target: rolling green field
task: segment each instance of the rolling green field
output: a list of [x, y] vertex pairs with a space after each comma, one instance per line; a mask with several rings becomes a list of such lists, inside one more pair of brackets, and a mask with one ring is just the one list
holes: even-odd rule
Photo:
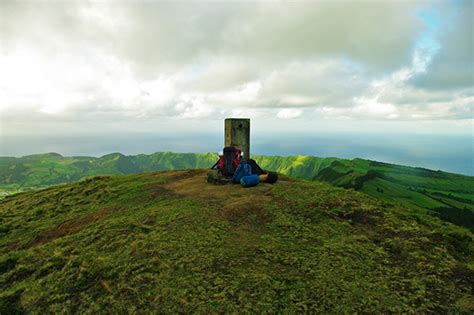
[[181, 313], [431, 313], [473, 314], [474, 310], [473, 286], [474, 280], [473, 232], [428, 215], [423, 209], [407, 208], [378, 200], [363, 193], [322, 183], [294, 179], [283, 176], [275, 185], [261, 184], [252, 188], [243, 188], [238, 185], [213, 186], [205, 182], [205, 169], [116, 176], [100, 176], [73, 183], [7, 196], [0, 204], [0, 313], [135, 313], [154, 312], [174, 314]]
[[[474, 177], [443, 172], [360, 159], [323, 158], [307, 156], [252, 156], [265, 169], [271, 170], [294, 177], [312, 181], [324, 181], [339, 187], [350, 188], [361, 191], [386, 202], [414, 209], [423, 209], [434, 215], [448, 221], [474, 230]], [[34, 155], [18, 158], [0, 157], [0, 197], [17, 192], [47, 187], [58, 184], [74, 182], [92, 176], [130, 174], [162, 170], [193, 169], [209, 168], [217, 159], [219, 155], [212, 153], [205, 154], [158, 152], [148, 155], [127, 156], [117, 153], [109, 154], [99, 158], [91, 157], [64, 157], [55, 153]]]

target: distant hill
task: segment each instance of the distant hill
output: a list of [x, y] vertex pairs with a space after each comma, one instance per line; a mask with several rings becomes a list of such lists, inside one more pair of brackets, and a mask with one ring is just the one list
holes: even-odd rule
[[[405, 207], [428, 210], [430, 214], [437, 216], [454, 223], [474, 230], [474, 177], [413, 167], [403, 166], [360, 159], [323, 158], [307, 156], [252, 156], [265, 169], [277, 171], [283, 174], [307, 180], [328, 182], [336, 186], [358, 190], [384, 201], [394, 203]], [[0, 196], [26, 190], [42, 188], [57, 184], [74, 182], [90, 176], [103, 175], [121, 175], [163, 170], [192, 169], [209, 168], [217, 160], [218, 155], [214, 153], [199, 154], [184, 153], [158, 152], [148, 155], [125, 156], [119, 153], [108, 154], [99, 158], [91, 157], [64, 157], [56, 153], [33, 155], [18, 158], [0, 157]]]
[[[73, 183], [8, 196], [0, 202], [0, 314], [91, 313], [253, 313], [290, 314], [301, 313], [342, 314], [350, 313], [473, 314], [474, 256], [473, 234], [468, 230], [440, 220], [415, 207], [410, 209], [378, 200], [360, 192], [335, 187], [326, 183], [298, 180], [283, 176], [275, 185], [261, 184], [252, 188], [243, 188], [238, 185], [215, 186], [205, 182], [206, 169], [147, 173], [121, 176], [100, 176]], [[111, 155], [101, 160], [115, 171], [114, 162], [124, 158], [120, 155]], [[52, 165], [63, 158], [49, 154], [46, 164]], [[133, 165], [124, 161], [119, 164], [127, 171], [134, 170]], [[331, 168], [343, 167], [333, 161]]]
[[41, 154], [25, 156], [20, 158], [8, 157], [0, 157], [0, 188], [3, 192], [42, 188], [57, 184], [74, 182], [90, 176], [105, 175], [118, 175], [138, 173], [150, 171], [184, 169], [195, 168], [207, 168], [215, 162], [216, 154], [210, 153], [206, 154], [159, 152], [149, 155], [142, 154], [129, 157], [119, 153], [108, 154], [99, 158], [78, 156], [70, 157], [64, 157], [56, 153]]

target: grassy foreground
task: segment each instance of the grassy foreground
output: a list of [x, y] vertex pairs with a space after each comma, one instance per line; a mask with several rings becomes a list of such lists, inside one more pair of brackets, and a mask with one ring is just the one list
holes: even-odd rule
[[0, 204], [0, 314], [17, 313], [69, 313], [73, 312], [104, 313], [182, 312], [215, 313], [227, 312], [250, 313], [302, 312], [337, 313], [357, 312], [374, 313], [388, 312], [403, 313], [474, 313], [473, 287], [474, 275], [473, 234], [468, 230], [427, 215], [424, 210], [410, 210], [376, 200], [366, 194], [334, 187], [324, 183], [300, 181], [285, 178], [274, 185], [263, 184], [247, 189], [236, 186], [213, 186], [205, 183], [205, 170], [190, 170], [109, 177], [103, 176], [33, 192], [26, 192], [6, 197]]

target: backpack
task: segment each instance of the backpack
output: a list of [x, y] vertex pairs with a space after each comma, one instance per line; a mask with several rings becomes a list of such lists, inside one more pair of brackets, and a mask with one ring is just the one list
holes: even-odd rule
[[216, 162], [212, 168], [218, 167], [216, 168], [221, 172], [224, 177], [232, 177], [238, 167], [241, 156], [241, 150], [233, 146], [229, 146], [224, 148], [223, 153], [220, 157], [218, 161]]
[[256, 161], [252, 159], [248, 159], [247, 162], [251, 166], [252, 170], [252, 174], [261, 175], [266, 173], [256, 162]]
[[236, 183], [240, 183], [241, 178], [252, 174], [252, 169], [251, 165], [245, 162], [244, 163], [240, 163], [237, 168], [232, 179], [233, 182]]

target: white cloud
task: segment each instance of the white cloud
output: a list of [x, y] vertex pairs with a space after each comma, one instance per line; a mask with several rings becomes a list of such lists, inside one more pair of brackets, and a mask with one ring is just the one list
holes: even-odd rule
[[245, 106], [254, 103], [258, 100], [258, 96], [262, 86], [260, 82], [248, 82], [234, 88], [225, 91], [214, 93], [210, 93], [206, 96], [209, 100], [219, 106], [226, 107]]
[[187, 97], [185, 96], [182, 102], [181, 102], [176, 105], [176, 109], [179, 114], [179, 118], [190, 119], [197, 119], [208, 118], [214, 113], [215, 109], [209, 106], [205, 103], [201, 97]]
[[302, 113], [303, 115], [303, 111], [302, 109], [286, 108], [284, 109], [282, 109], [277, 112], [277, 117], [281, 119], [293, 119], [301, 117]]
[[[234, 115], [256, 118], [269, 118], [309, 120], [319, 118], [393, 120], [468, 119], [472, 117], [474, 91], [466, 73], [472, 75], [472, 20], [468, 19], [469, 2], [461, 2], [461, 6], [423, 2], [394, 2], [388, 1], [265, 3], [165, 3], [79, 2], [61, 3], [1, 3], [0, 111], [4, 125], [10, 121], [26, 121], [48, 115], [57, 120], [88, 120], [93, 119], [116, 120], [169, 118], [191, 120], [212, 120]], [[430, 15], [417, 14], [421, 9], [437, 16], [436, 28], [429, 24]]]
[[71, 14], [77, 14], [77, 17], [85, 23], [88, 24], [94, 24], [100, 28], [109, 30], [111, 32], [115, 32], [117, 28], [126, 27], [127, 21], [122, 11], [117, 10], [113, 10], [113, 14], [110, 14], [110, 6], [103, 2], [101, 4], [100, 2], [93, 5], [78, 6], [77, 11]]
[[399, 117], [399, 114], [397, 114], [397, 108], [393, 104], [387, 103], [381, 103], [374, 99], [368, 99], [363, 97], [356, 99], [356, 105], [353, 109], [354, 113], [361, 117], [374, 118], [381, 118], [394, 119]]

